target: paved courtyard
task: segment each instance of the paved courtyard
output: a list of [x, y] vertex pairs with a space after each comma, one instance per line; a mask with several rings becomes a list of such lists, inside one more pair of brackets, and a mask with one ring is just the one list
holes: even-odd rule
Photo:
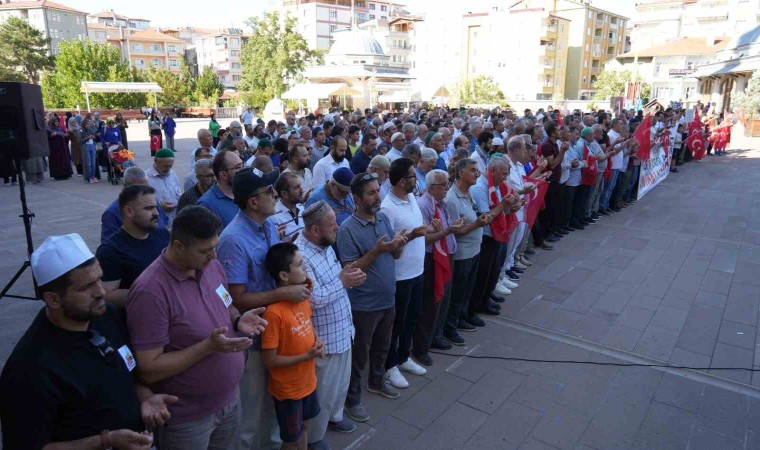
[[[760, 449], [760, 373], [738, 370], [712, 370], [717, 367], [760, 367], [760, 336], [757, 332], [760, 292], [760, 150], [749, 150], [758, 143], [736, 136], [730, 156], [685, 165], [634, 206], [583, 231], [572, 233], [555, 246], [555, 251], [538, 253], [516, 292], [505, 301], [501, 317], [487, 319], [487, 327], [465, 335], [468, 346], [450, 351], [454, 356], [434, 355], [435, 364], [424, 377], [408, 376], [411, 385], [397, 401], [368, 394], [364, 396], [371, 419], [349, 435], [328, 434], [334, 448], [389, 449], [401, 448], [568, 449], [652, 448], [675, 449]], [[88, 186], [77, 177], [63, 182], [52, 181], [28, 187], [29, 207], [36, 215], [33, 226], [35, 245], [51, 234], [79, 232], [94, 251], [99, 241], [101, 212], [117, 195], [120, 188], [104, 183]], [[17, 188], [0, 188], [0, 284], [4, 284], [23, 262], [25, 249]], [[42, 304], [7, 298], [0, 300], [0, 365]], [[195, 148], [195, 132], [205, 121], [179, 121], [175, 170], [181, 178], [188, 172], [189, 152]], [[704, 370], [687, 370], [532, 362], [468, 358], [460, 355], [689, 366]], [[133, 123], [128, 134], [140, 166], [148, 167], [147, 125]], [[31, 295], [31, 277], [28, 271], [11, 292]]]

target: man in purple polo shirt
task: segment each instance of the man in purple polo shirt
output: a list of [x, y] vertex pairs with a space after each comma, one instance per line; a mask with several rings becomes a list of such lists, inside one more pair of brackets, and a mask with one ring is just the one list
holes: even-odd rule
[[180, 401], [170, 406], [171, 419], [166, 427], [157, 430], [156, 439], [162, 450], [171, 449], [190, 450], [212, 448], [231, 448], [235, 446], [241, 418], [238, 387], [243, 371], [244, 357], [242, 351], [253, 345], [250, 337], [260, 334], [267, 324], [259, 316], [263, 308], [252, 309], [241, 315], [232, 304], [232, 298], [227, 290], [227, 279], [223, 267], [216, 259], [216, 248], [222, 223], [210, 210], [199, 206], [188, 206], [174, 219], [169, 246], [134, 282], [127, 299], [127, 321], [137, 363], [137, 376], [155, 392], [176, 395]]

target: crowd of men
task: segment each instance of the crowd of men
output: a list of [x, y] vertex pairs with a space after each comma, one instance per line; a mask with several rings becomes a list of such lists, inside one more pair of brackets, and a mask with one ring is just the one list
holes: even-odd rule
[[[493, 111], [436, 109], [383, 114], [370, 110], [333, 112], [258, 124], [251, 113], [234, 122], [215, 148], [209, 129], [199, 129], [191, 173], [178, 175], [173, 169], [175, 151], [158, 149], [151, 168], [130, 167], [125, 173], [123, 190], [103, 214], [101, 244], [94, 255], [78, 235], [51, 236], [32, 255], [32, 268], [45, 306], [17, 345], [0, 378], [0, 414], [5, 448], [102, 448], [218, 449], [327, 448], [326, 430], [350, 433], [371, 417], [362, 400], [366, 392], [397, 400], [409, 385], [408, 377], [425, 375], [437, 351], [465, 345], [467, 335], [486, 325], [482, 315], [499, 315], [537, 251], [550, 251], [569, 234], [579, 232], [636, 202], [639, 143], [631, 136], [642, 118], [634, 112], [560, 115], [560, 111]], [[680, 115], [664, 109], [652, 121], [652, 140], [666, 127], [678, 127]]]

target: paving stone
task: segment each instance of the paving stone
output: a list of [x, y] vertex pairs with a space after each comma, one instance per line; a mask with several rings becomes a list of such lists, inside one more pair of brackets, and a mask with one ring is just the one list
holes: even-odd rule
[[552, 450], [557, 448], [551, 446], [532, 437], [528, 437], [522, 444], [519, 448], [519, 450]]
[[695, 304], [701, 304], [710, 306], [714, 306], [722, 308], [726, 305], [727, 295], [719, 294], [700, 290], [697, 293], [696, 297], [694, 301]]
[[531, 432], [531, 436], [554, 447], [562, 449], [572, 449], [592, 419], [591, 415], [555, 404], [546, 412], [541, 420]]
[[739, 254], [739, 247], [733, 243], [717, 246], [716, 251], [711, 260], [709, 268], [711, 269], [729, 273], [733, 273], [734, 271]]
[[718, 337], [718, 341], [725, 344], [736, 346], [751, 350], [754, 350], [755, 346], [756, 327], [726, 320], [724, 320], [721, 325]]
[[385, 416], [383, 420], [371, 429], [364, 430], [360, 427], [367, 425], [363, 424], [357, 424], [357, 429], [354, 433], [348, 434], [333, 432], [328, 431], [327, 439], [333, 448], [346, 448], [357, 440], [361, 431], [367, 437], [363, 440], [358, 448], [370, 450], [400, 449], [407, 445], [416, 438], [420, 434], [420, 430], [392, 416]]
[[626, 449], [630, 448], [637, 432], [646, 414], [648, 404], [619, 402], [613, 401], [605, 404], [599, 409], [580, 439], [580, 443], [596, 449]]
[[688, 448], [691, 450], [713, 450], [717, 449], [724, 450], [742, 450], [746, 448], [756, 448], [752, 446], [745, 447], [744, 440], [739, 439], [704, 428], [696, 427], [692, 434]]
[[645, 294], [640, 293], [637, 291], [631, 299], [628, 304], [628, 306], [634, 306], [639, 307], [650, 310], [656, 310], [660, 305], [663, 299]]
[[715, 307], [695, 304], [689, 312], [684, 326], [679, 337], [677, 346], [683, 349], [705, 355], [712, 356], [720, 327], [723, 310]]
[[738, 439], [743, 439], [745, 434], [745, 416], [748, 410], [748, 400], [746, 396], [708, 385], [706, 385], [702, 395], [698, 417], [697, 427], [710, 429]]
[[708, 270], [704, 276], [700, 289], [709, 292], [728, 295], [730, 289], [732, 278], [732, 274], [715, 270]]
[[666, 306], [660, 306], [655, 312], [649, 324], [649, 327], [659, 327], [674, 330], [681, 330], [686, 320], [688, 313], [685, 311]]
[[641, 284], [641, 285], [636, 292], [642, 294], [649, 295], [655, 297], [662, 298], [667, 292], [674, 279], [674, 276], [665, 274], [655, 268]]
[[495, 412], [486, 421], [467, 442], [463, 448], [470, 450], [489, 449], [500, 449], [509, 450], [518, 448], [542, 417], [541, 413], [535, 410], [514, 402], [506, 402]]
[[668, 328], [660, 327], [650, 325], [644, 332], [634, 349], [634, 353], [667, 362], [670, 358], [671, 354], [677, 343], [680, 331]]
[[699, 408], [702, 391], [704, 387], [703, 383], [692, 380], [673, 374], [665, 373], [655, 394], [654, 399], [659, 402], [688, 411], [696, 413]]
[[644, 331], [617, 325], [612, 325], [605, 336], [601, 339], [600, 343], [614, 348], [633, 352]]
[[641, 254], [624, 270], [620, 274], [616, 279], [616, 281], [631, 284], [641, 284], [647, 277], [652, 269], [652, 262], [640, 262]]
[[759, 303], [756, 299], [744, 298], [737, 299], [729, 297], [725, 307], [724, 315], [724, 319], [753, 326], [757, 326], [758, 310]]
[[610, 327], [617, 318], [617, 314], [607, 312], [599, 310], [592, 310], [574, 326], [570, 333], [571, 335], [592, 341], [598, 342], [608, 331]]
[[636, 306], [629, 305], [621, 312], [614, 324], [638, 330], [645, 330], [649, 323], [655, 311], [652, 310]]
[[666, 404], [655, 401], [651, 406], [634, 442], [633, 448], [648, 449], [667, 449], [686, 448], [688, 443], [690, 430], [696, 418], [695, 414]]
[[737, 265], [733, 274], [733, 281], [755, 286], [760, 286], [760, 269], [760, 261], [754, 262], [739, 262]]
[[[734, 367], [745, 368], [752, 367], [754, 354], [753, 351], [742, 348], [721, 343], [717, 343], [712, 358], [711, 367]], [[743, 370], [711, 370], [710, 373], [744, 383], [750, 384], [751, 380], [750, 372]]]
[[679, 273], [674, 279], [671, 285], [671, 289], [676, 290], [687, 292], [696, 292], [699, 288], [703, 280], [703, 276], [698, 274], [690, 273]]
[[605, 265], [596, 270], [590, 279], [595, 282], [609, 285], [613, 283], [620, 275], [623, 271], [620, 269], [609, 267]]
[[680, 272], [696, 274], [701, 275], [705, 274], [710, 263], [707, 261], [691, 258], [687, 258], [683, 263], [680, 268]]
[[410, 444], [407, 448], [426, 448], [457, 449], [462, 447], [470, 438], [488, 419], [488, 415], [482, 412], [457, 402], [448, 408]]
[[503, 369], [494, 369], [483, 377], [468, 390], [459, 397], [459, 402], [488, 414], [493, 414], [525, 379], [525, 375]]
[[691, 307], [695, 299], [697, 290], [683, 290], [676, 288], [671, 285], [660, 304], [662, 306], [666, 306], [688, 311]]
[[590, 414], [596, 412], [602, 404], [609, 389], [614, 381], [612, 378], [604, 378], [592, 375], [587, 371], [578, 371], [574, 376], [570, 377], [560, 395], [556, 398], [556, 402], [569, 408]]
[[460, 395], [472, 386], [470, 382], [446, 373], [441, 373], [422, 390], [413, 396], [401, 406], [392, 411], [393, 416], [420, 429], [424, 429], [430, 426], [441, 414], [450, 409]]
[[547, 328], [563, 333], [569, 333], [572, 328], [582, 319], [584, 315], [580, 313], [572, 311], [556, 308], [545, 322], [544, 322]]
[[552, 405], [555, 399], [561, 392], [564, 388], [565, 384], [543, 377], [537, 375], [533, 375], [526, 379], [512, 394], [509, 399], [512, 402], [518, 403], [541, 412], [547, 411]]

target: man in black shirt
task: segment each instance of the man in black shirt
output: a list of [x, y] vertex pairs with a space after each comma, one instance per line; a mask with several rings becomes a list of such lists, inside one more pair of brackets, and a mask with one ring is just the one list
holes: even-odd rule
[[169, 245], [169, 230], [158, 226], [158, 214], [154, 188], [144, 185], [130, 185], [122, 190], [118, 198], [120, 212], [123, 218], [122, 227], [107, 241], [97, 249], [97, 258], [103, 270], [103, 286], [106, 292], [105, 299], [108, 303], [124, 307], [129, 289], [134, 281], [161, 253]]
[[32, 269], [46, 306], [38, 314], [11, 354], [0, 377], [0, 420], [3, 426], [3, 445], [6, 450], [23, 449], [150, 449], [153, 439], [144, 427], [161, 425], [170, 418], [165, 404], [177, 402], [176, 396], [154, 395], [150, 390], [134, 381], [135, 360], [127, 344], [125, 332], [113, 309], [104, 302], [100, 266], [78, 234], [50, 236], [31, 256]]

